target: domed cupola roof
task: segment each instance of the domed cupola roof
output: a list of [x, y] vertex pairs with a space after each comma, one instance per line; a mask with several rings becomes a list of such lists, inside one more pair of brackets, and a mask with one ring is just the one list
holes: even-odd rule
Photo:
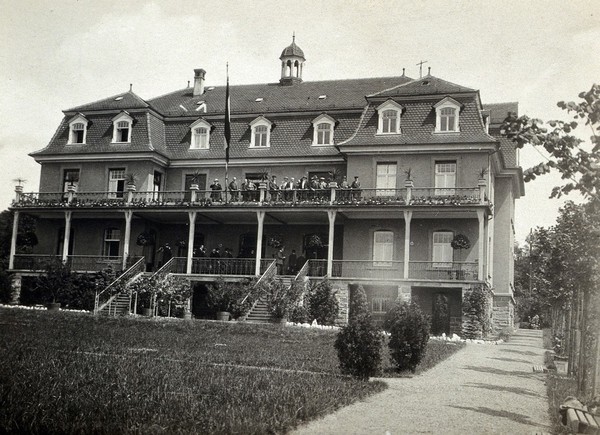
[[295, 35], [291, 44], [283, 50], [280, 59], [282, 59], [285, 57], [294, 56], [299, 57], [303, 60], [306, 60], [304, 56], [304, 53], [302, 49], [295, 44]]

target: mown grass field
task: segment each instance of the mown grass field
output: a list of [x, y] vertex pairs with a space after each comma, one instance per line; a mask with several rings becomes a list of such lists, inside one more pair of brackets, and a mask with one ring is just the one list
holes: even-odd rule
[[95, 318], [88, 314], [0, 309], [0, 432], [35, 433], [279, 433], [384, 389], [386, 385], [379, 381], [364, 383], [340, 375], [337, 357], [333, 345], [336, 332], [270, 325], [193, 321], [116, 318]]

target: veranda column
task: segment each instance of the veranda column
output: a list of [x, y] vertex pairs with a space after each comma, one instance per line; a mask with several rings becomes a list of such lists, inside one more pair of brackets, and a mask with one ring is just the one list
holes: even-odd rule
[[9, 270], [14, 269], [14, 258], [16, 251], [16, 246], [18, 230], [19, 211], [14, 211], [14, 215], [12, 232], [10, 249], [9, 260]]
[[124, 212], [125, 214], [125, 219], [126, 223], [125, 227], [124, 244], [123, 256], [122, 267], [123, 271], [127, 269], [127, 263], [129, 255], [130, 242], [131, 228], [131, 223], [133, 212], [130, 210], [128, 210]]
[[62, 262], [66, 263], [68, 259], [68, 255], [70, 239], [72, 213], [73, 211], [65, 211], [65, 227], [63, 243]]
[[261, 266], [262, 241], [263, 237], [263, 229], [265, 213], [264, 211], [257, 211], [257, 218], [258, 222], [257, 237], [256, 259], [255, 268], [255, 275], [260, 276]]
[[479, 226], [478, 237], [478, 280], [484, 280], [484, 257], [485, 235], [485, 218], [483, 210], [477, 210], [477, 214]]
[[336, 215], [336, 210], [328, 210], [329, 227], [328, 242], [328, 246], [327, 269], [327, 276], [330, 277], [332, 276], [333, 263], [334, 231], [334, 227]]
[[186, 274], [192, 274], [192, 264], [194, 248], [195, 230], [195, 223], [197, 215], [197, 211], [188, 211], [189, 221], [188, 244]]
[[404, 211], [405, 228], [404, 251], [404, 266], [403, 275], [404, 279], [409, 279], [409, 265], [410, 257], [409, 259], [410, 251], [410, 239], [411, 227], [412, 211]]

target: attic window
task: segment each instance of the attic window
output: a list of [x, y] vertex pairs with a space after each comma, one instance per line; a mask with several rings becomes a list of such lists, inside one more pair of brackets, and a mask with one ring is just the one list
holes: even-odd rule
[[430, 82], [428, 81], [424, 81], [423, 83], [422, 81], [422, 86], [426, 86], [430, 84]]
[[68, 144], [85, 144], [86, 142], [87, 129], [88, 121], [83, 115], [79, 114], [69, 122], [69, 135]]
[[263, 100], [263, 98], [261, 97], [259, 97], [255, 99], [255, 102], [262, 102]]
[[323, 100], [327, 98], [327, 95], [320, 95], [318, 98], [318, 99]]
[[123, 98], [123, 96], [119, 96], [114, 99], [116, 101], [121, 101]]

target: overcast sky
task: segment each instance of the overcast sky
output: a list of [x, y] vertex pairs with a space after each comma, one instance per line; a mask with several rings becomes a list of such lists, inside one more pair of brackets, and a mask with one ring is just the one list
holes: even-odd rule
[[[404, 67], [408, 76], [418, 78], [417, 62], [424, 60], [434, 76], [480, 90], [483, 103], [518, 101], [520, 112], [544, 119], [566, 118], [556, 106], [558, 100], [571, 100], [600, 79], [600, 11], [597, 1], [384, 1], [380, 0], [272, 1], [189, 1], [185, 0], [151, 1], [0, 0], [0, 186], [0, 209], [7, 207], [14, 196], [14, 178], [27, 178], [26, 191], [38, 191], [39, 167], [27, 154], [47, 145], [62, 118], [62, 110], [126, 91], [132, 82], [134, 91], [145, 100], [186, 86], [196, 68], [205, 68], [208, 86], [225, 84], [225, 63], [229, 62], [231, 84], [276, 82], [280, 74], [279, 54], [290, 43], [293, 30], [307, 60], [303, 73], [304, 81], [401, 75]], [[561, 181], [559, 176], [548, 176], [526, 185], [526, 196], [517, 201], [516, 238], [522, 242], [531, 227], [553, 225], [561, 201], [547, 199], [552, 187]], [[525, 150], [520, 157], [524, 169], [543, 159], [536, 150]]]

